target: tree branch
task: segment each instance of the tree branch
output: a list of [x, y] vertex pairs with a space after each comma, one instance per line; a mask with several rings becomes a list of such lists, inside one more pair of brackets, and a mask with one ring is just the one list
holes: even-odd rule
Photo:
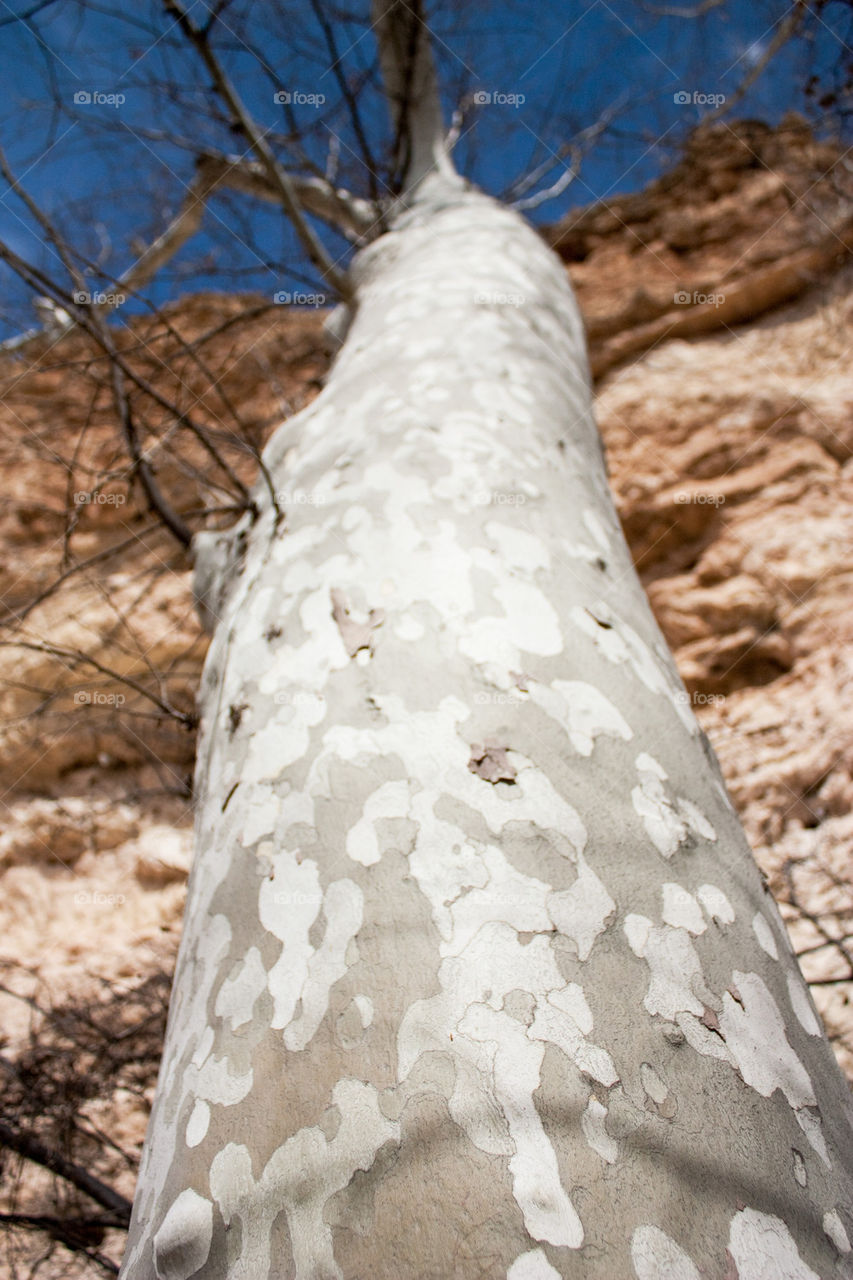
[[[189, 187], [179, 212], [162, 234], [143, 252], [135, 264], [121, 276], [118, 283], [133, 291], [143, 288], [201, 227], [206, 202], [217, 188], [224, 187], [267, 201], [283, 203], [279, 188], [271, 182], [265, 168], [259, 163], [222, 155], [206, 154], [198, 158], [196, 175]], [[303, 209], [333, 226], [352, 242], [362, 242], [376, 224], [379, 216], [374, 204], [317, 177], [290, 177], [292, 187]]]
[[437, 172], [446, 179], [460, 182], [448, 152], [435, 63], [423, 14], [423, 0], [372, 0], [372, 16], [379, 47], [380, 65], [396, 133], [403, 194], [410, 192], [430, 173]]
[[269, 182], [278, 195], [294, 227], [308, 257], [330, 286], [346, 301], [350, 300], [352, 291], [345, 274], [338, 270], [319, 238], [306, 220], [296, 188], [290, 175], [280, 166], [265, 139], [235, 89], [209, 43], [210, 23], [204, 29], [196, 27], [186, 11], [174, 0], [163, 0], [165, 11], [174, 18], [180, 30], [187, 40], [197, 51], [211, 75], [214, 87], [230, 111], [234, 125], [245, 138], [258, 160]]
[[97, 1203], [114, 1214], [126, 1225], [129, 1221], [132, 1206], [131, 1202], [83, 1168], [47, 1147], [33, 1135], [19, 1132], [0, 1119], [0, 1143], [25, 1158], [49, 1170], [78, 1188]]

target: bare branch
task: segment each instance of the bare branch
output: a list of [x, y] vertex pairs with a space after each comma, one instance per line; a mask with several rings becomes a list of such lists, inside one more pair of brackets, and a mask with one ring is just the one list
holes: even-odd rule
[[[150, 504], [179, 542], [186, 547], [192, 542], [192, 532], [176, 512], [172, 511], [161, 492], [148, 462], [141, 450], [114, 343], [102, 316], [94, 309], [83, 325], [97, 340], [110, 359], [110, 381], [126, 444], [132, 461], [134, 474], [138, 479]], [[0, 171], [43, 229], [78, 290], [84, 292], [85, 280], [57, 228], [19, 182], [10, 169], [4, 153], [0, 148]], [[22, 261], [4, 245], [1, 252], [11, 266]], [[28, 264], [24, 264], [34, 278], [38, 273]], [[49, 292], [59, 293], [51, 284]], [[83, 308], [78, 307], [78, 316], [82, 316]]]
[[[177, 215], [165, 230], [142, 254], [134, 265], [120, 277], [118, 283], [130, 290], [142, 289], [201, 227], [206, 202], [217, 188], [224, 187], [267, 201], [283, 203], [280, 189], [271, 181], [264, 165], [235, 157], [207, 154], [198, 158], [196, 175]], [[370, 202], [359, 198], [325, 180], [315, 177], [290, 177], [292, 187], [304, 210], [332, 225], [351, 241], [362, 242], [378, 222], [377, 208]]]
[[332, 25], [324, 11], [321, 0], [311, 0], [312, 9], [321, 28], [332, 63], [332, 70], [347, 107], [364, 164], [367, 170], [370, 193], [375, 205], [379, 204], [379, 192], [377, 182], [377, 166], [365, 134], [361, 116], [355, 96], [343, 70]]
[[78, 1188], [103, 1207], [113, 1213], [125, 1223], [129, 1222], [132, 1204], [124, 1197], [80, 1166], [68, 1160], [58, 1152], [52, 1151], [33, 1135], [19, 1132], [0, 1119], [0, 1143], [25, 1158], [49, 1170]]
[[554, 167], [555, 163], [567, 154], [571, 156], [571, 163], [551, 186], [529, 197], [512, 201], [513, 207], [521, 211], [536, 207], [561, 194], [579, 174], [583, 159], [592, 146], [610, 125], [627, 100], [623, 95], [619, 100], [606, 109], [595, 123], [582, 130], [574, 141], [566, 144], [554, 155], [546, 159], [529, 174], [515, 181], [511, 188], [520, 197]]
[[345, 300], [350, 300], [352, 290], [344, 274], [338, 270], [319, 238], [306, 220], [293, 180], [278, 162], [268, 144], [235, 89], [210, 44], [209, 37], [210, 23], [204, 29], [196, 27], [186, 11], [174, 0], [163, 0], [165, 11], [172, 17], [187, 40], [197, 51], [211, 75], [215, 89], [230, 111], [234, 125], [246, 139], [262, 166], [268, 180], [278, 195], [310, 260], [330, 286]]
[[380, 64], [397, 136], [396, 148], [403, 193], [411, 191], [430, 173], [437, 172], [444, 178], [459, 182], [447, 148], [436, 69], [427, 27], [424, 21], [422, 0], [372, 0], [372, 15], [379, 46]]
[[[126, 1230], [126, 1225], [107, 1220], [62, 1218], [49, 1215], [36, 1215], [21, 1213], [0, 1213], [0, 1226], [44, 1232], [47, 1236], [65, 1246], [70, 1252], [82, 1254], [98, 1265], [108, 1275], [118, 1275], [119, 1265], [86, 1242], [93, 1233], [101, 1234], [105, 1228], [116, 1227]], [[32, 1270], [29, 1276], [34, 1276], [36, 1270]]]
[[195, 715], [182, 712], [169, 704], [165, 699], [159, 697], [130, 676], [109, 668], [91, 655], [79, 650], [43, 642], [16, 640], [0, 641], [1, 648], [17, 648], [47, 654], [65, 661], [74, 666], [81, 663], [86, 665], [132, 689], [141, 696], [149, 700], [165, 714], [175, 719], [187, 728], [196, 728], [197, 720]]

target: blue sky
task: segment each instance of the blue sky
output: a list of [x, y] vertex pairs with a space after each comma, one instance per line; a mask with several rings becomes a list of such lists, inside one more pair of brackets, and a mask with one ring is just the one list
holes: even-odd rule
[[[469, 108], [456, 160], [468, 177], [499, 196], [533, 165], [545, 165], [537, 190], [556, 181], [566, 167], [559, 148], [608, 112], [613, 121], [585, 156], [581, 174], [560, 196], [529, 211], [535, 221], [554, 222], [570, 208], [642, 186], [675, 160], [687, 133], [723, 96], [730, 98], [766, 49], [790, 7], [775, 0], [725, 0], [695, 19], [680, 16], [699, 0], [563, 0], [533, 5], [517, 0], [474, 0], [465, 6], [439, 0], [430, 11], [448, 115], [466, 93], [478, 91], [493, 100]], [[92, 4], [55, 0], [25, 25], [8, 20], [33, 8], [33, 0], [11, 0], [0, 33], [0, 70], [5, 88], [0, 139], [10, 163], [31, 194], [100, 270], [91, 281], [102, 289], [133, 261], [140, 244], [156, 235], [177, 210], [199, 146], [243, 152], [243, 142], [210, 114], [214, 99], [196, 54], [181, 42], [156, 1]], [[287, 131], [299, 131], [306, 156], [322, 167], [337, 148], [342, 182], [366, 194], [367, 172], [310, 0], [233, 0], [224, 12], [217, 43], [222, 60], [260, 125], [277, 133], [279, 155], [294, 162]], [[212, 202], [204, 230], [147, 291], [158, 303], [198, 287], [272, 291], [317, 284], [284, 218], [273, 208], [229, 195]], [[825, 87], [849, 56], [849, 4], [827, 3], [808, 40], [794, 40], [779, 54], [732, 114], [776, 122], [787, 110], [810, 108], [802, 88], [815, 72]], [[379, 154], [387, 147], [390, 130], [376, 80], [367, 0], [353, 0], [351, 22], [333, 22], [339, 67], [360, 93], [365, 131]], [[33, 263], [52, 271], [56, 257], [20, 201], [4, 185], [0, 200], [0, 238]], [[1, 265], [3, 335], [28, 324], [28, 292]], [[275, 101], [276, 89], [301, 98], [287, 110]], [[209, 15], [206, 2], [187, 5], [198, 24]], [[346, 261], [346, 245], [332, 236], [329, 246]]]

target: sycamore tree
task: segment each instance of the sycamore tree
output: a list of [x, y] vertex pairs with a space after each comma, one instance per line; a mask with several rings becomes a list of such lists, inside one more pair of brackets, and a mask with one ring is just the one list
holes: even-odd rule
[[[115, 286], [140, 291], [198, 230], [211, 196], [222, 189], [257, 196], [285, 210], [316, 280], [340, 300], [327, 329], [338, 351], [322, 394], [272, 435], [243, 515], [232, 528], [194, 531], [169, 506], [147, 457], [127, 436], [135, 477], [178, 540], [192, 543], [198, 604], [213, 636], [200, 693], [196, 850], [160, 1076], [121, 1274], [127, 1280], [402, 1277], [805, 1280], [853, 1275], [853, 1108], [787, 938], [630, 560], [611, 497], [591, 403], [583, 327], [562, 265], [519, 212], [476, 189], [453, 165], [465, 113], [446, 121], [423, 5], [376, 0], [363, 36], [374, 42], [390, 123], [390, 159], [380, 184], [353, 82], [341, 84], [370, 182], [352, 190], [321, 170], [290, 171], [245, 102], [218, 42], [233, 7], [163, 4], [170, 33], [202, 66], [208, 94], [241, 142], [239, 155], [204, 153], [182, 207]], [[7, 245], [3, 257], [47, 297], [42, 309], [55, 327], [83, 326], [109, 349], [111, 298], [86, 295], [87, 274], [55, 223], [29, 201], [77, 291], [62, 290]], [[340, 59], [338, 14], [316, 5], [331, 57]], [[356, 252], [335, 252], [320, 224]]]

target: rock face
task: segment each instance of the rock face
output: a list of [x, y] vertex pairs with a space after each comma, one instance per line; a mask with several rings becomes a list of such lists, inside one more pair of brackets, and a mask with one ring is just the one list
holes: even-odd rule
[[853, 246], [853, 214], [850, 203], [850, 179], [842, 152], [830, 144], [817, 144], [799, 117], [791, 116], [775, 131], [755, 120], [697, 128], [679, 165], [643, 191], [573, 212], [548, 235], [569, 266], [589, 330], [592, 371], [598, 376], [621, 361], [673, 337], [708, 333], [745, 322], [798, 296], [818, 278], [832, 273]]
[[[851, 325], [850, 204], [837, 154], [790, 120], [776, 133], [754, 123], [697, 131], [681, 165], [646, 191], [579, 212], [549, 233], [571, 272], [588, 323], [600, 422], [622, 523], [652, 602], [783, 914], [843, 1065], [853, 1079], [853, 894], [850, 858], [853, 802], [853, 380], [849, 368]], [[56, 346], [42, 339], [0, 359], [0, 461], [8, 477], [0, 519], [0, 584], [12, 647], [0, 647], [0, 762], [6, 819], [0, 845], [0, 953], [4, 984], [24, 996], [48, 990], [54, 1008], [109, 981], [134, 990], [171, 967], [177, 942], [189, 852], [193, 696], [206, 646], [194, 613], [187, 560], [132, 488], [99, 364], [82, 336], [71, 335]], [[255, 467], [244, 443], [260, 444], [278, 419], [308, 401], [325, 366], [318, 315], [265, 307], [260, 300], [200, 296], [174, 305], [167, 326], [147, 319], [126, 336], [128, 360], [204, 422], [233, 475], [229, 478], [187, 432], [134, 392], [161, 487], [187, 520], [200, 505], [222, 507]], [[85, 1116], [120, 1136], [130, 1162], [104, 1148], [96, 1171], [130, 1195], [153, 1080], [86, 1102]], [[0, 994], [9, 1057], [14, 1057], [30, 1034], [32, 1009], [21, 1000]], [[35, 1179], [30, 1203], [49, 1211], [49, 1185]], [[175, 334], [201, 342], [202, 364], [188, 359]], [[62, 1256], [60, 1275], [96, 1274]]]

